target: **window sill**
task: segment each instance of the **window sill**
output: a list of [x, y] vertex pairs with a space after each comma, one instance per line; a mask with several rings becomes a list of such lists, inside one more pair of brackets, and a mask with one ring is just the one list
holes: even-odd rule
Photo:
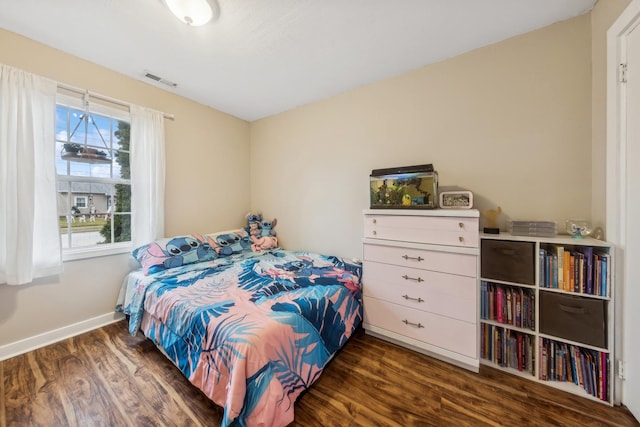
[[132, 250], [132, 246], [131, 242], [125, 242], [121, 243], [116, 243], [102, 246], [67, 249], [63, 250], [63, 256], [62, 254], [63, 261], [71, 261], [91, 258], [114, 255], [126, 253], [130, 253]]

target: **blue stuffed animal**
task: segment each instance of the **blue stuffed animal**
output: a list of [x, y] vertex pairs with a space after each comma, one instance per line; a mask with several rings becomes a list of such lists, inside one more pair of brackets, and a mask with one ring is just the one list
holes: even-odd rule
[[261, 227], [262, 215], [260, 212], [256, 214], [251, 213], [247, 213], [245, 217], [246, 217], [247, 221], [247, 225], [245, 229], [250, 236], [261, 236]]
[[271, 236], [275, 236], [276, 234], [274, 230], [273, 229], [276, 225], [278, 220], [274, 218], [272, 221], [268, 221], [264, 220], [261, 223], [261, 231], [260, 236], [264, 237]]
[[234, 253], [239, 253], [243, 251], [242, 240], [238, 235], [234, 234], [221, 234], [215, 237], [216, 242], [219, 247], [220, 254], [225, 256], [230, 255]]
[[171, 268], [204, 260], [209, 260], [214, 259], [218, 256], [209, 243], [195, 239], [191, 237], [178, 237], [167, 242], [165, 254], [170, 257], [165, 260], [164, 263], [165, 268]]

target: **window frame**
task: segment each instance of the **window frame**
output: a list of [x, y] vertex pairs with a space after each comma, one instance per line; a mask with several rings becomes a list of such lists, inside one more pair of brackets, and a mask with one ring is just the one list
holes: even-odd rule
[[[62, 248], [62, 262], [129, 253], [133, 250], [132, 242], [128, 241], [72, 248]], [[108, 106], [92, 100], [90, 104], [89, 112], [124, 121], [131, 124], [131, 116], [128, 109], [125, 110]], [[58, 92], [56, 96], [56, 109], [58, 105], [79, 110], [85, 110], [85, 99]], [[56, 168], [56, 180], [59, 182], [90, 182], [97, 179], [93, 177], [80, 177], [65, 175], [59, 175]], [[123, 179], [116, 179], [98, 178], [97, 180], [101, 183], [124, 184]], [[87, 205], [85, 209], [89, 209], [89, 203], [88, 196], [78, 196], [85, 197]], [[131, 186], [131, 180], [125, 180], [127, 185]], [[55, 145], [57, 142], [57, 137], [51, 142]], [[129, 155], [131, 151], [131, 144], [129, 150]], [[62, 236], [59, 231], [59, 235], [62, 240]], [[128, 212], [129, 216], [133, 213]], [[133, 226], [132, 220], [130, 225]]]

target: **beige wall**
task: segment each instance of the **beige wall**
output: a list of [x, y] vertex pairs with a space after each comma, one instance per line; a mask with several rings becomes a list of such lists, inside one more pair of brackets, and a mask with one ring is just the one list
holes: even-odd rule
[[312, 250], [357, 257], [361, 256], [362, 210], [368, 207], [368, 175], [373, 168], [432, 163], [439, 173], [441, 188], [455, 186], [471, 190], [480, 211], [499, 206], [503, 208], [502, 226], [506, 220], [552, 220], [562, 225], [567, 218], [589, 218], [591, 213], [591, 51], [590, 15], [584, 15], [362, 88], [251, 124], [251, 168], [252, 206], [279, 220], [277, 230], [282, 242], [287, 248]]
[[592, 174], [592, 219], [595, 226], [601, 226], [604, 230], [606, 221], [605, 202], [606, 168], [606, 32], [632, 0], [602, 0], [597, 2], [591, 14], [592, 40]]
[[[195, 232], [206, 232], [243, 226], [244, 216], [250, 207], [249, 156], [249, 124], [244, 121], [82, 60], [4, 30], [0, 30], [0, 62], [98, 93], [175, 115], [175, 121], [166, 120], [166, 151], [167, 161], [166, 184], [165, 235]], [[18, 287], [0, 286], [0, 346], [112, 312], [123, 277], [130, 268], [128, 254], [65, 263], [65, 271], [60, 277], [41, 280], [34, 284]]]

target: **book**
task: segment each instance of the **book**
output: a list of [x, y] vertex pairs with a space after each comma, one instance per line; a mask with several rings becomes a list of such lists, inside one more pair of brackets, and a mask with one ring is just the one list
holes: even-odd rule
[[585, 293], [589, 294], [593, 294], [593, 278], [592, 273], [593, 257], [593, 248], [588, 246], [582, 247], [582, 252], [584, 256], [584, 289]]
[[594, 295], [602, 296], [601, 291], [602, 293], [601, 274], [601, 259], [600, 254], [594, 253], [593, 258], [593, 267]]
[[577, 272], [579, 293], [585, 293], [585, 263], [584, 254], [580, 253], [578, 253]]
[[581, 357], [581, 353], [578, 347], [572, 345], [576, 367], [578, 381], [579, 382], [575, 383], [581, 387], [584, 387], [583, 367], [583, 362]]
[[601, 364], [603, 373], [602, 376], [603, 389], [602, 400], [609, 401], [609, 393], [608, 388], [609, 384], [608, 379], [608, 354], [603, 352], [600, 353], [601, 357]]
[[506, 306], [505, 309], [506, 319], [506, 323], [511, 324], [513, 324], [513, 319], [512, 298], [512, 294], [513, 292], [511, 288], [506, 288], [505, 291]]
[[600, 272], [599, 276], [600, 284], [600, 292], [596, 295], [607, 297], [610, 291], [609, 289], [611, 269], [610, 260], [610, 255], [605, 249], [595, 248], [593, 253], [597, 255], [600, 262]]
[[573, 291], [573, 287], [570, 281], [571, 277], [570, 273], [571, 255], [570, 251], [565, 250], [563, 254], [563, 280], [564, 284], [563, 289], [567, 291]]
[[571, 356], [569, 348], [569, 346], [565, 343], [564, 345], [563, 343], [563, 348], [565, 364], [565, 368], [566, 376], [565, 381], [570, 382], [574, 382], [573, 377], [573, 372], [571, 360]]
[[515, 317], [514, 315], [515, 322], [515, 326], [518, 327], [522, 327], [522, 308], [523, 290], [519, 289], [515, 291]]
[[551, 255], [547, 254], [545, 257], [545, 287], [550, 288], [551, 286], [552, 281], [551, 268], [552, 260]]
[[489, 299], [489, 308], [488, 319], [493, 320], [495, 320], [495, 287], [492, 283], [488, 285]]
[[545, 381], [547, 380], [547, 354], [546, 339], [540, 338], [540, 350], [539, 348], [540, 355], [540, 362], [539, 379]]
[[564, 246], [557, 246], [556, 248], [557, 270], [556, 268], [557, 280], [557, 288], [565, 290], [564, 283]]
[[578, 372], [578, 367], [576, 359], [575, 351], [575, 347], [571, 345], [569, 345], [569, 351], [571, 366], [573, 380], [572, 382], [576, 385], [580, 385], [579, 381]]
[[576, 285], [575, 266], [575, 260], [576, 258], [574, 253], [572, 252], [570, 255], [570, 263], [569, 267], [570, 271], [570, 285], [568, 290], [575, 292], [578, 292], [578, 289]]
[[555, 360], [556, 352], [555, 348], [556, 344], [555, 341], [550, 341], [550, 349], [548, 352], [548, 356], [550, 359], [549, 364], [548, 362], [549, 368], [548, 377], [551, 381], [556, 379], [555, 364]]
[[551, 255], [550, 265], [551, 283], [551, 287], [556, 289], [559, 288], [558, 264], [558, 257], [555, 253]]
[[524, 339], [523, 334], [519, 333], [518, 332], [516, 336], [517, 346], [517, 368], [519, 371], [523, 371], [525, 366], [524, 359]]
[[540, 286], [545, 287], [546, 287], [546, 271], [545, 267], [546, 261], [546, 250], [542, 248], [540, 248], [539, 253], [539, 282]]
[[481, 280], [480, 287], [480, 318], [482, 319], [486, 319], [485, 312], [485, 297], [487, 293], [487, 291], [486, 282], [482, 281]]
[[501, 286], [497, 286], [496, 291], [496, 300], [497, 298], [496, 307], [497, 316], [496, 320], [500, 323], [503, 323], [503, 290]]
[[556, 235], [556, 222], [534, 221], [513, 221], [509, 224], [511, 234], [515, 235], [530, 236], [551, 237]]

